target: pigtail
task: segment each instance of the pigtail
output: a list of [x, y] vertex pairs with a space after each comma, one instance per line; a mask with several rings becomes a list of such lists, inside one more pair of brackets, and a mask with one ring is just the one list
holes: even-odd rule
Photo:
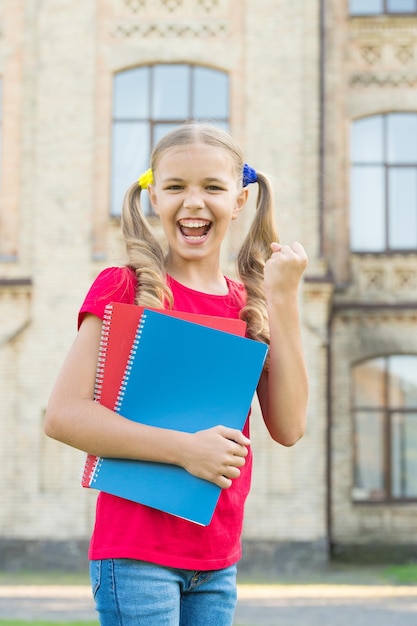
[[262, 341], [269, 344], [270, 339], [267, 307], [264, 289], [264, 270], [265, 264], [271, 254], [270, 244], [274, 241], [278, 241], [278, 237], [274, 214], [273, 195], [271, 185], [266, 176], [257, 171], [258, 192], [255, 215], [249, 231], [237, 256], [237, 267], [240, 279], [244, 283], [247, 294], [247, 302], [241, 313], [241, 317], [246, 321], [249, 336], [256, 340]]
[[148, 223], [142, 212], [140, 201], [141, 188], [137, 183], [133, 183], [125, 194], [122, 210], [122, 229], [128, 257], [128, 263], [136, 273], [138, 285], [136, 297], [136, 304], [156, 308], [163, 308], [167, 306], [172, 306], [172, 293], [165, 283], [165, 256], [162, 248], [154, 236]]

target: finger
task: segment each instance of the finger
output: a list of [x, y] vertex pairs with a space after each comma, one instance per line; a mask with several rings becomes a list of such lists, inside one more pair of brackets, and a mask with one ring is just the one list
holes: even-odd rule
[[251, 444], [251, 440], [245, 436], [242, 432], [238, 430], [225, 427], [221, 427], [221, 435], [229, 440], [234, 442], [239, 445], [243, 446], [247, 446]]
[[296, 252], [299, 254], [306, 255], [305, 250], [301, 243], [297, 241], [296, 241], [291, 244], [291, 248]]
[[241, 468], [242, 467], [245, 465], [246, 461], [245, 457], [241, 456], [234, 456], [233, 461], [233, 466]]
[[232, 448], [231, 449], [232, 455], [241, 458], [245, 458], [248, 454], [248, 450], [246, 446], [242, 446], [238, 444], [234, 444]]
[[280, 252], [285, 255], [291, 254], [290, 255], [294, 254], [293, 253], [293, 250], [291, 246], [289, 245], [282, 245], [281, 248]]
[[284, 244], [277, 242], [272, 242], [271, 245], [271, 250], [274, 252], [279, 252], [284, 250], [286, 251], [293, 250], [293, 251], [298, 253], [305, 254], [305, 250], [301, 243], [297, 241], [294, 242], [290, 244]]
[[229, 478], [225, 476], [220, 476], [216, 482], [217, 486], [218, 486], [223, 489], [227, 489], [231, 487], [232, 483], [232, 480]]
[[229, 479], [234, 479], [239, 478], [239, 477], [241, 473], [239, 468], [232, 466], [228, 466], [224, 473], [224, 476]]
[[291, 246], [284, 244], [278, 244], [274, 242], [271, 245], [272, 254], [271, 255], [272, 258], [276, 257], [277, 258], [281, 256], [290, 256], [294, 255], [294, 252]]
[[296, 252], [305, 252], [304, 248], [300, 242], [298, 241], [293, 241], [291, 245], [291, 248]]

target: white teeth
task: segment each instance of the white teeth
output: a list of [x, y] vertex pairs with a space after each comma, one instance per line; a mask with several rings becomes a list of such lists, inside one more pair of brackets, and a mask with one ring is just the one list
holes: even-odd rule
[[207, 226], [210, 222], [199, 220], [180, 220], [179, 224], [183, 227], [190, 228], [199, 228]]

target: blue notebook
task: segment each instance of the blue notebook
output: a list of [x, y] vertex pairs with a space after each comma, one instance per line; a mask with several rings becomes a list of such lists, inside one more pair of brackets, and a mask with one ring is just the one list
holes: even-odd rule
[[[264, 363], [267, 351], [267, 345], [246, 338], [145, 309], [138, 327], [116, 405], [115, 410], [125, 417], [149, 425], [187, 432], [194, 432], [221, 424], [242, 430], [245, 423]], [[222, 489], [210, 482], [196, 477], [180, 467], [168, 464], [122, 459], [100, 458], [90, 481], [90, 487], [149, 506], [203, 525], [209, 524]]]

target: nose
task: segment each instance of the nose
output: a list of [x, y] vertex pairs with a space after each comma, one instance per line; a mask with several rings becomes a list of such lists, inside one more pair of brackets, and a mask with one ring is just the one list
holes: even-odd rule
[[200, 189], [188, 189], [185, 199], [183, 204], [184, 208], [192, 210], [195, 209], [202, 209], [204, 206], [204, 201]]

